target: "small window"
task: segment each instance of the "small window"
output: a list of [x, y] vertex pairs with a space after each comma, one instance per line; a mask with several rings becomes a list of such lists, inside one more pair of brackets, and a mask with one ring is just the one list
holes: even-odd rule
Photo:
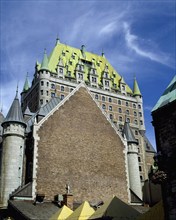
[[67, 73], [70, 78], [71, 75], [71, 71], [67, 71], [69, 72]]
[[104, 109], [106, 109], [106, 105], [104, 104], [102, 104], [102, 109], [106, 110]]
[[109, 86], [109, 81], [105, 80], [105, 86]]
[[55, 89], [55, 84], [52, 83], [51, 86], [52, 89]]
[[41, 90], [41, 95], [43, 95], [43, 90]]
[[137, 112], [135, 110], [134, 112], [134, 116], [137, 116]]
[[95, 94], [95, 99], [99, 100], [98, 99], [98, 94]]
[[83, 74], [79, 73], [78, 72], [78, 77], [79, 79], [83, 79]]
[[49, 95], [49, 91], [46, 91], [47, 97]]
[[136, 120], [134, 120], [134, 124], [138, 125], [138, 121]]
[[59, 68], [59, 73], [63, 73], [63, 68]]
[[143, 125], [143, 121], [141, 119], [140, 121], [140, 125]]
[[118, 104], [121, 105], [121, 100], [118, 100]]
[[112, 98], [109, 98], [109, 102], [112, 102]]
[[138, 135], [138, 131], [136, 129], [135, 131], [135, 135]]
[[142, 171], [142, 167], [140, 165], [139, 167], [139, 171]]
[[139, 112], [139, 116], [142, 117], [142, 112]]
[[138, 158], [138, 162], [141, 162], [141, 158], [139, 156]]
[[128, 118], [126, 119], [129, 124], [130, 122], [130, 118]]
[[120, 108], [118, 109], [119, 113], [122, 113], [122, 109]]
[[136, 104], [133, 104], [133, 108], [137, 109], [136, 108]]
[[111, 113], [109, 116], [112, 121], [113, 119], [113, 115]]
[[126, 102], [126, 106], [129, 106], [129, 104], [130, 103]]
[[122, 90], [125, 91], [125, 87], [126, 86], [122, 85]]
[[102, 96], [102, 101], [105, 101], [105, 96]]
[[49, 82], [47, 82], [47, 88], [49, 86]]
[[126, 113], [128, 116], [129, 114], [129, 110], [127, 108]]
[[64, 91], [64, 86], [61, 86], [61, 91]]
[[43, 99], [41, 99], [40, 102], [41, 106], [43, 103]]
[[51, 95], [51, 97], [55, 97], [55, 93], [52, 92]]
[[119, 116], [119, 120], [121, 123], [123, 119], [122, 116]]
[[65, 96], [62, 94], [61, 93], [60, 99], [63, 100]]
[[144, 176], [140, 175], [140, 180], [143, 181], [143, 177]]
[[74, 91], [73, 90], [73, 88], [70, 88], [70, 92]]
[[42, 82], [41, 80], [41, 86], [45, 85], [44, 84], [43, 80]]
[[112, 111], [112, 106], [109, 106], [109, 111]]
[[138, 103], [138, 108], [141, 109], [141, 105], [139, 104]]
[[97, 78], [96, 77], [92, 77], [92, 82], [96, 82], [95, 83], [97, 82]]

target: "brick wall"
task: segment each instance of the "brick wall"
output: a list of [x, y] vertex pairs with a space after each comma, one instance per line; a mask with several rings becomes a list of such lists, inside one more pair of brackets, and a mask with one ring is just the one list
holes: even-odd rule
[[69, 184], [71, 188], [71, 192], [74, 196], [74, 200], [79, 201], [83, 200], [96, 201], [108, 198], [113, 195], [117, 195], [121, 199], [126, 202], [128, 201], [127, 187], [125, 167], [125, 157], [123, 152], [124, 148], [123, 143], [103, 114], [86, 90], [87, 89], [81, 88], [52, 115], [44, 122], [38, 131], [38, 134], [40, 138], [38, 145], [38, 156], [37, 183], [37, 193], [45, 193], [47, 199], [53, 199], [56, 194], [65, 194], [65, 184]]

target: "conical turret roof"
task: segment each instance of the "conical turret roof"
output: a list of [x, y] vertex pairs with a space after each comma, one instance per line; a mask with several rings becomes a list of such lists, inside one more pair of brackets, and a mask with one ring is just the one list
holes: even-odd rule
[[137, 81], [135, 77], [134, 81], [133, 90], [133, 95], [136, 96], [141, 96], [141, 94]]
[[18, 97], [18, 92], [17, 90], [15, 98], [12, 104], [6, 117], [2, 124], [2, 127], [4, 123], [10, 122], [14, 122], [21, 123], [25, 125], [26, 125], [24, 121], [22, 112]]
[[27, 74], [25, 82], [23, 88], [23, 92], [27, 92], [29, 89], [30, 88], [28, 80], [28, 74]]
[[48, 70], [48, 59], [46, 51], [46, 50], [45, 48], [44, 53], [43, 59], [40, 70]]
[[126, 121], [124, 125], [123, 136], [125, 136], [126, 137], [127, 143], [133, 143], [138, 144], [137, 140], [135, 138], [131, 128], [130, 127], [129, 122]]

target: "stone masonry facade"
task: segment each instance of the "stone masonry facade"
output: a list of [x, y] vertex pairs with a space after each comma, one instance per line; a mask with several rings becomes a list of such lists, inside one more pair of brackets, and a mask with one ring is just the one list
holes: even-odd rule
[[123, 142], [100, 109], [85, 88], [81, 88], [72, 96], [41, 125], [37, 132], [39, 138], [37, 146], [38, 148], [36, 193], [44, 193], [46, 199], [53, 200], [55, 195], [65, 193], [65, 185], [69, 184], [71, 188], [71, 192], [74, 196], [74, 201], [79, 201], [88, 200], [94, 202], [106, 199], [114, 195], [126, 202], [128, 202], [128, 189], [127, 178], [124, 149], [125, 147]]

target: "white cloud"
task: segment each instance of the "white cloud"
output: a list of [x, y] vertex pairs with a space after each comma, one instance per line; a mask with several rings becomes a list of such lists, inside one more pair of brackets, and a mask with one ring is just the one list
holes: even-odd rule
[[[163, 52], [158, 50], [157, 53], [153, 52], [152, 52], [150, 47], [147, 48], [149, 49], [142, 48], [146, 45], [145, 44], [149, 42], [148, 40], [141, 39], [137, 36], [131, 33], [130, 27], [128, 23], [126, 22], [125, 21], [123, 26], [124, 28], [125, 39], [128, 47], [132, 50], [136, 52], [136, 54], [140, 55], [141, 56], [149, 59], [153, 61], [155, 61], [161, 64], [168, 66], [172, 68], [174, 68], [174, 61], [170, 56], [169, 54], [163, 53]], [[140, 46], [141, 43], [144, 46]]]

